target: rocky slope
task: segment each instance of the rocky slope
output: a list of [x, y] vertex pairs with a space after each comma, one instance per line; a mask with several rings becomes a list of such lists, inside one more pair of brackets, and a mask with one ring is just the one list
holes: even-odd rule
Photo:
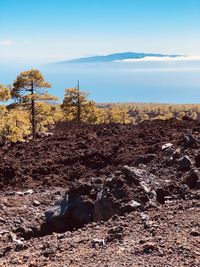
[[154, 266], [199, 266], [200, 262], [200, 173], [200, 125], [197, 121], [186, 120], [182, 121], [171, 120], [161, 121], [145, 122], [139, 125], [76, 125], [64, 123], [58, 125], [52, 135], [44, 137], [28, 143], [8, 144], [0, 148], [0, 266]]

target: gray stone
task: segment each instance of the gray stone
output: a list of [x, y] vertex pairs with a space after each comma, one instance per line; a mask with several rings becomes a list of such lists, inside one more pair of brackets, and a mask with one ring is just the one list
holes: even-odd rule
[[33, 203], [34, 206], [39, 206], [40, 204], [40, 202], [36, 200], [34, 200]]
[[149, 216], [146, 214], [142, 212], [141, 211], [140, 216], [144, 225], [144, 228], [150, 228], [151, 227], [153, 222], [151, 221]]
[[175, 152], [175, 149], [171, 147], [170, 147], [166, 149], [165, 148], [164, 153], [165, 157], [170, 158], [172, 158]]
[[185, 134], [183, 137], [184, 144], [186, 147], [190, 147], [195, 144], [197, 143], [197, 139], [191, 134]]
[[193, 188], [195, 188], [198, 180], [199, 180], [200, 176], [197, 170], [192, 169], [189, 174], [186, 178], [185, 182], [188, 186], [188, 187], [192, 189]]
[[198, 155], [195, 155], [195, 165], [196, 167], [200, 167], [200, 154], [196, 154]]
[[200, 178], [198, 181], [197, 179], [196, 185], [196, 189], [200, 189]]
[[5, 223], [7, 221], [2, 217], [0, 217], [0, 223]]
[[143, 247], [142, 245], [143, 253], [144, 253], [148, 254], [154, 252], [152, 251], [157, 251], [158, 249], [158, 247], [156, 243], [154, 242], [148, 242], [144, 243]]
[[173, 154], [173, 158], [174, 160], [180, 158], [181, 156], [181, 150], [180, 149], [176, 149]]
[[156, 155], [154, 154], [147, 154], [139, 156], [138, 157], [134, 162], [134, 164], [138, 166], [138, 165], [142, 164], [146, 165], [156, 158]]
[[162, 144], [162, 149], [163, 151], [172, 147], [173, 147], [173, 144], [171, 143], [167, 143], [163, 145]]
[[129, 202], [124, 205], [123, 204], [122, 210], [125, 212], [129, 212], [139, 209], [142, 205], [138, 202], [133, 200]]
[[184, 156], [178, 160], [179, 168], [179, 170], [187, 170], [191, 168], [192, 162], [188, 156]]
[[22, 240], [18, 239], [16, 235], [14, 233], [10, 232], [10, 235], [11, 239], [17, 246], [22, 247], [23, 247], [23, 243]]
[[92, 247], [96, 247], [96, 245], [101, 246], [105, 246], [105, 240], [103, 239], [94, 239], [90, 242], [92, 243]]
[[195, 237], [199, 237], [200, 236], [200, 232], [197, 230], [196, 229], [192, 229], [190, 233], [190, 235], [191, 235]]
[[138, 202], [133, 200], [131, 201], [126, 205], [128, 205], [133, 208], [137, 208], [141, 206], [142, 205]]
[[107, 220], [110, 218], [115, 214], [119, 212], [119, 208], [118, 207], [114, 207], [112, 200], [108, 196], [107, 198], [108, 188], [105, 184], [103, 187], [97, 195], [96, 202], [95, 200], [94, 207], [94, 222]]
[[78, 228], [92, 221], [93, 217], [93, 205], [91, 202], [87, 201], [83, 201], [81, 196], [77, 193], [73, 193], [69, 192], [68, 194], [66, 193], [63, 199], [59, 202], [58, 202], [51, 208], [45, 212], [45, 217], [47, 225], [51, 227], [53, 231], [56, 231], [61, 232], [67, 230], [73, 229], [74, 228]]
[[33, 194], [33, 190], [32, 189], [28, 189], [28, 190], [23, 193], [26, 194], [24, 195]]
[[53, 133], [49, 132], [38, 132], [40, 131], [36, 132], [36, 136], [37, 138], [41, 138], [53, 136]]

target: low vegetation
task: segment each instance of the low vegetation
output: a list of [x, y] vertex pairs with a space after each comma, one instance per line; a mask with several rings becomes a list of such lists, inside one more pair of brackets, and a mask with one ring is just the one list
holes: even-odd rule
[[57, 98], [48, 93], [47, 89], [51, 88], [51, 84], [46, 81], [39, 70], [32, 69], [19, 74], [11, 86], [0, 85], [0, 142], [3, 143], [10, 141], [14, 142], [27, 140], [29, 138], [35, 138], [37, 133], [47, 131], [58, 121], [73, 121], [77, 123], [100, 123], [109, 124], [107, 123], [136, 124], [146, 120], [154, 120], [159, 119], [164, 120], [172, 118], [182, 119], [187, 116], [193, 119], [200, 119], [200, 104], [178, 104], [174, 105], [170, 104], [158, 104], [152, 103], [148, 104], [142, 103], [114, 103], [98, 104], [88, 99], [88, 93], [79, 90], [79, 86], [72, 88], [66, 88], [65, 95], [62, 104], [57, 103]]

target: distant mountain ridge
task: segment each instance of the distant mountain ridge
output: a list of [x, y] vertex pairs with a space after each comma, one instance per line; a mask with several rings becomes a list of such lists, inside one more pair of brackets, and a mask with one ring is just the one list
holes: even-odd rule
[[146, 53], [125, 52], [124, 52], [122, 53], [117, 53], [106, 55], [100, 55], [88, 57], [79, 58], [61, 62], [59, 63], [86, 63], [105, 62], [109, 62], [121, 60], [134, 59], [141, 59], [147, 57], [169, 57], [173, 58], [181, 56], [179, 55], [166, 55], [162, 54]]

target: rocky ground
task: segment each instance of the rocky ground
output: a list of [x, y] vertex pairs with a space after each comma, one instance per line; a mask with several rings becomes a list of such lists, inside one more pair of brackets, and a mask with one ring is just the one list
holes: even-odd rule
[[57, 126], [52, 135], [47, 136], [28, 143], [6, 144], [0, 148], [0, 266], [133, 266], [200, 266], [200, 123], [186, 119], [182, 121], [177, 120], [144, 122], [139, 125], [85, 125], [61, 124]]

